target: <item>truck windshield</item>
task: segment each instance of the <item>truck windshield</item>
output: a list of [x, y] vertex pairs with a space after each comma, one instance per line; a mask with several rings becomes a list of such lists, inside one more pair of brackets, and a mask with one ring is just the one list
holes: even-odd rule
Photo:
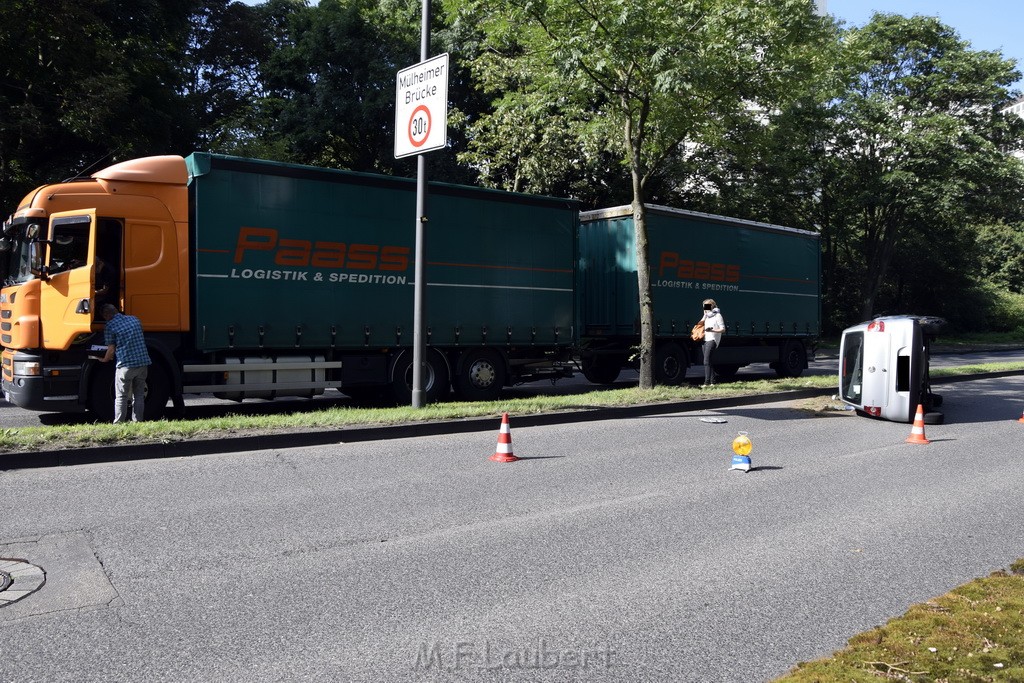
[[13, 226], [7, 223], [3, 235], [0, 239], [0, 282], [5, 286], [23, 283], [34, 277], [30, 268], [30, 240], [26, 239], [24, 234], [25, 226]]
[[842, 357], [840, 361], [840, 392], [843, 399], [851, 403], [860, 405], [862, 396], [864, 341], [864, 332], [853, 332], [844, 335], [842, 346]]

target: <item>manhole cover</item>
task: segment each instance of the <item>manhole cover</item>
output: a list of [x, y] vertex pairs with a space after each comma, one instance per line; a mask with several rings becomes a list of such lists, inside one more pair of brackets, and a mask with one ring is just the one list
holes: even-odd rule
[[45, 582], [45, 572], [40, 568], [24, 560], [0, 558], [0, 608], [17, 601], [38, 590]]

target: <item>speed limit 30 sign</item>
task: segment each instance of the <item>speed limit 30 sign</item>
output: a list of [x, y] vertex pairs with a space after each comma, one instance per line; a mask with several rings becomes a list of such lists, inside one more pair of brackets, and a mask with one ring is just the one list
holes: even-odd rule
[[447, 142], [447, 99], [449, 64], [449, 55], [446, 53], [399, 71], [396, 78], [395, 159], [444, 148]]

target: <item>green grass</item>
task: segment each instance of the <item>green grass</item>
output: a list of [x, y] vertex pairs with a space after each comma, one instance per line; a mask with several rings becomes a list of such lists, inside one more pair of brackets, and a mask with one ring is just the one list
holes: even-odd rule
[[775, 683], [809, 683], [903, 681], [912, 682], [967, 681], [1024, 681], [1024, 560], [1018, 560], [1011, 565], [1010, 572], [1001, 571], [958, 587], [946, 595], [912, 606], [904, 615], [850, 639], [847, 646], [830, 657], [808, 663], [801, 663]]
[[[709, 392], [691, 387], [657, 387], [647, 392], [634, 388], [594, 391], [583, 394], [544, 396], [489, 402], [449, 402], [430, 405], [422, 409], [337, 407], [274, 415], [240, 415], [228, 413], [221, 417], [189, 420], [164, 420], [123, 425], [103, 424], [83, 424], [0, 429], [0, 452], [16, 452], [120, 444], [170, 442], [206, 438], [218, 438], [232, 435], [311, 430], [358, 426], [381, 426], [499, 415], [503, 412], [519, 415], [695, 400], [701, 398], [759, 395], [813, 388], [827, 389], [836, 386], [835, 376], [810, 376], [800, 378], [730, 382]], [[995, 363], [933, 370], [933, 376], [1024, 370], [1024, 363]]]

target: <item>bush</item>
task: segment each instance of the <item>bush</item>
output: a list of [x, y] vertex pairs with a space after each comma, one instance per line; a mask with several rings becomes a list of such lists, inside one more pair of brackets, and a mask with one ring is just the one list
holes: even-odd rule
[[991, 285], [986, 285], [987, 294], [991, 297], [987, 317], [989, 331], [998, 332], [1012, 332], [1024, 338], [1024, 294], [1016, 293], [998, 289]]

